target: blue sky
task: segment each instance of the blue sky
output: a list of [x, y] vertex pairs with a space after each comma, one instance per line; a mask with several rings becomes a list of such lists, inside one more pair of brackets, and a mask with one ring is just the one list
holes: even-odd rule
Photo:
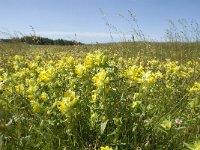
[[[200, 0], [0, 0], [0, 31], [6, 32], [12, 34], [20, 32], [24, 34], [28, 34], [31, 33], [30, 25], [34, 27], [37, 35], [53, 38], [62, 38], [70, 40], [76, 40], [87, 43], [103, 42], [107, 42], [123, 40], [123, 33], [127, 40], [131, 38], [132, 30], [137, 28], [133, 21], [127, 21], [122, 16], [130, 20], [128, 9], [134, 14], [141, 29], [146, 36], [155, 39], [159, 39], [164, 35], [166, 30], [169, 26], [168, 19], [175, 21], [179, 19], [185, 19], [189, 21], [194, 18], [200, 24], [200, 16], [199, 14]], [[106, 25], [106, 20], [114, 27], [110, 28]], [[114, 39], [110, 38], [109, 29], [110, 29]], [[1, 34], [0, 37], [5, 36], [5, 34]], [[103, 13], [99, 10], [102, 9]]]

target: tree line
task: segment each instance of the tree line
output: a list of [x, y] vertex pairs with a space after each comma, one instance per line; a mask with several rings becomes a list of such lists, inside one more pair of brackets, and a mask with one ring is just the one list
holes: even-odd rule
[[51, 39], [43, 37], [37, 36], [24, 36], [20, 38], [18, 37], [7, 39], [0, 39], [0, 41], [7, 42], [21, 42], [33, 45], [82, 45], [83, 43], [75, 41], [76, 40], [70, 41], [71, 40], [57, 39]]

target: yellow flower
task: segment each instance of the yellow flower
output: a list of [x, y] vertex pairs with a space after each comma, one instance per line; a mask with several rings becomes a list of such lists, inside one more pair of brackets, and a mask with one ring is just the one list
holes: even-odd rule
[[101, 87], [105, 84], [109, 82], [109, 77], [106, 77], [107, 75], [106, 71], [104, 69], [100, 69], [100, 70], [92, 79], [92, 80], [94, 83], [94, 84], [97, 88]]
[[46, 101], [48, 97], [47, 93], [46, 92], [42, 92], [41, 96], [39, 97], [44, 101]]
[[92, 102], [94, 102], [95, 103], [97, 98], [97, 94], [96, 93], [92, 95]]
[[30, 101], [32, 107], [32, 111], [35, 113], [38, 113], [40, 111], [40, 107], [41, 108], [39, 103], [35, 101]]
[[84, 68], [86, 67], [81, 64], [79, 64], [75, 66], [75, 73], [79, 76], [77, 77], [82, 77], [84, 74], [86, 68]]
[[93, 55], [89, 53], [86, 57], [84, 62], [84, 66], [87, 68], [92, 68], [93, 64], [93, 58], [94, 56]]
[[57, 106], [60, 112], [61, 111], [63, 113], [67, 111], [69, 107], [68, 103], [66, 101], [62, 100], [63, 101], [58, 101], [57, 104]]
[[200, 83], [196, 82], [195, 82], [192, 88], [189, 89], [189, 92], [200, 92]]
[[35, 93], [38, 89], [39, 88], [35, 85], [36, 86], [30, 86], [27, 90], [27, 94], [29, 94], [30, 95]]
[[139, 106], [140, 104], [141, 106], [141, 101], [133, 101], [132, 106], [132, 108], [135, 108]]
[[74, 59], [71, 55], [70, 57], [66, 57], [65, 60], [68, 68], [71, 68], [74, 64]]
[[64, 67], [64, 62], [62, 60], [58, 60], [56, 64], [55, 65], [57, 69], [59, 69], [63, 67]]
[[38, 76], [40, 81], [44, 82], [48, 82], [49, 80], [48, 73], [47, 72], [43, 70], [43, 71], [40, 72], [39, 76]]
[[22, 84], [15, 86], [15, 89], [17, 93], [21, 93], [20, 92], [24, 91], [24, 85]]
[[164, 120], [161, 124], [162, 127], [166, 130], [170, 130], [172, 126], [172, 122], [169, 120]]
[[187, 147], [188, 148], [191, 150], [200, 150], [200, 141], [196, 141], [192, 144], [189, 144], [185, 143], [185, 144]]
[[106, 146], [104, 147], [100, 147], [100, 150], [113, 150], [112, 147]]
[[63, 99], [62, 100], [57, 102], [57, 106], [59, 110], [63, 113], [67, 112], [70, 108], [76, 104], [77, 104], [78, 100], [78, 98], [76, 96], [74, 91], [68, 90], [70, 91], [65, 92], [64, 95]]
[[28, 65], [29, 68], [36, 68], [37, 66], [38, 65], [34, 62], [30, 62]]
[[131, 66], [127, 69], [126, 69], [124, 73], [125, 77], [126, 77], [130, 80], [136, 81], [137, 82], [141, 82], [141, 77], [144, 72], [143, 69], [143, 67], [138, 67], [134, 65], [132, 66]]

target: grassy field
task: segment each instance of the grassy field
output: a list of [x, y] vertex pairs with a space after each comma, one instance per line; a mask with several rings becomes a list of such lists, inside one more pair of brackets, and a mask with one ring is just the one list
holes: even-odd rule
[[51, 150], [49, 149], [64, 150], [77, 150], [81, 149], [86, 150], [138, 150], [142, 149], [153, 150], [167, 149], [172, 150], [182, 150], [187, 149], [196, 150], [200, 150], [200, 43], [150, 43], [146, 42], [116, 43], [73, 46], [48, 46], [30, 45], [19, 43], [6, 43], [0, 42], [0, 149], [5, 150], [18, 149]]

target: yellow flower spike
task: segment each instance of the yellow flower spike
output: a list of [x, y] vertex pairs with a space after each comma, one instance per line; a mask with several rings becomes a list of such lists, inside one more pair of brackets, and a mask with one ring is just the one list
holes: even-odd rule
[[132, 66], [131, 66], [127, 69], [125, 70], [124, 75], [126, 77], [130, 80], [135, 81], [139, 83], [141, 82], [142, 75], [144, 74], [143, 67], [138, 67], [134, 65]]
[[57, 106], [60, 112], [61, 111], [63, 113], [64, 113], [68, 110], [69, 106], [67, 103], [68, 102], [62, 101], [57, 101]]
[[195, 82], [193, 86], [191, 86], [193, 87], [189, 89], [189, 92], [192, 92], [190, 93], [195, 92], [200, 92], [200, 83], [196, 82]]
[[48, 82], [49, 80], [48, 73], [45, 71], [41, 71], [38, 77], [39, 77], [39, 80], [43, 82]]
[[170, 130], [172, 126], [172, 122], [169, 120], [164, 120], [160, 125], [166, 130]]
[[163, 76], [161, 72], [159, 71], [157, 71], [154, 75], [155, 78], [162, 78]]
[[81, 65], [83, 64], [79, 64], [75, 66], [75, 73], [76, 73], [78, 77], [82, 77], [84, 74], [86, 69], [85, 66]]
[[40, 104], [38, 102], [34, 101], [30, 101], [32, 107], [32, 111], [35, 113], [41, 112], [40, 111]]
[[93, 58], [94, 56], [93, 55], [89, 53], [86, 57], [84, 61], [84, 64], [85, 68], [92, 68], [93, 64]]
[[36, 86], [30, 86], [27, 90], [26, 92], [28, 92], [26, 93], [30, 95], [35, 93], [38, 89], [39, 88], [35, 85]]
[[92, 95], [92, 102], [94, 102], [95, 103], [97, 98], [97, 94], [96, 93]]
[[107, 75], [106, 71], [104, 69], [100, 69], [100, 70], [92, 79], [92, 80], [94, 83], [94, 84], [97, 88], [101, 87], [105, 84], [109, 83], [109, 77], [106, 77]]
[[46, 92], [42, 92], [41, 97], [40, 95], [41, 100], [46, 101], [47, 101], [48, 97], [47, 93]]
[[70, 57], [66, 57], [65, 59], [66, 63], [66, 67], [69, 68], [71, 68], [74, 64], [74, 59], [71, 55]]
[[106, 146], [104, 147], [100, 147], [100, 150], [113, 150], [112, 147]]
[[15, 86], [15, 89], [17, 93], [21, 93], [20, 92], [24, 91], [24, 85], [22, 84]]

